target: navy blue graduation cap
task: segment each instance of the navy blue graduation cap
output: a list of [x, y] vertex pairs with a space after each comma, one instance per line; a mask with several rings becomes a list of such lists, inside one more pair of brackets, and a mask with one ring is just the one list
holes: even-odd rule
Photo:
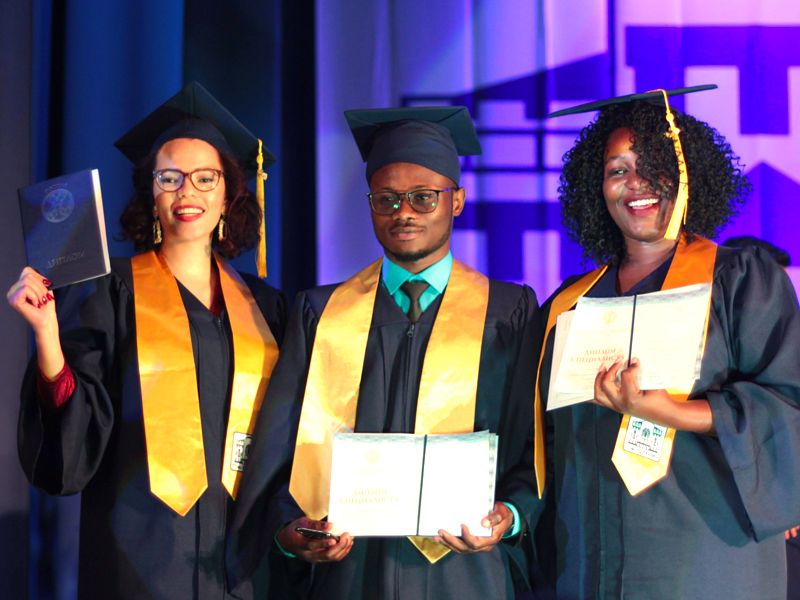
[[713, 84], [681, 88], [669, 90], [658, 90], [621, 96], [613, 98], [592, 102], [557, 111], [548, 115], [548, 118], [577, 114], [601, 110], [609, 106], [640, 100], [643, 100], [663, 108], [665, 107], [664, 100], [664, 92], [669, 97], [707, 90], [715, 89], [719, 86]]
[[[193, 138], [205, 141], [220, 151], [243, 161], [249, 178], [254, 177], [258, 170], [259, 140], [207, 91], [198, 82], [192, 82], [137, 124], [114, 144], [127, 158], [136, 163], [148, 156], [170, 140], [181, 138]], [[267, 149], [262, 148], [264, 169], [277, 160]]]
[[345, 115], [362, 157], [367, 164], [366, 176], [368, 181], [375, 172], [386, 165], [401, 162], [417, 164], [441, 174], [459, 184], [461, 172], [459, 156], [480, 155], [482, 151], [471, 117], [466, 107], [460, 106], [424, 107], [354, 110], [345, 111]]

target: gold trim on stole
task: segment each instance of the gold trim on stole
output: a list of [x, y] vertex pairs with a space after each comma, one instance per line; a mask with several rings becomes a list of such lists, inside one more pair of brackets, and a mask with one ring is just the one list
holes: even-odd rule
[[[336, 288], [321, 315], [314, 342], [298, 432], [290, 486], [290, 491], [304, 513], [312, 519], [321, 519], [328, 513], [332, 442], [334, 432], [353, 432], [365, 353], [382, 263], [382, 258]], [[480, 355], [488, 301], [489, 283], [487, 277], [455, 260], [424, 357], [415, 423], [415, 434], [473, 432]], [[409, 538], [433, 564], [448, 552], [446, 548], [428, 538]]]
[[[620, 428], [612, 457], [612, 461], [615, 465], [631, 495], [636, 495], [666, 476], [669, 467], [676, 429], [668, 428], [663, 441], [659, 462], [629, 452], [624, 449], [624, 442], [630, 419], [630, 415], [624, 415]], [[713, 282], [717, 244], [697, 235], [692, 244], [686, 245], [685, 236], [681, 236], [676, 252], [664, 283], [661, 289], [666, 290], [696, 284]], [[666, 390], [674, 400], [681, 402], [686, 401], [696, 381], [692, 378], [679, 386]], [[711, 305], [709, 296], [709, 305], [707, 309], [706, 326], [703, 337], [702, 349], [704, 353]]]
[[[163, 256], [151, 251], [132, 258], [137, 347], [143, 416], [151, 491], [180, 515], [186, 514], [208, 486], [194, 358], [188, 320], [178, 286]], [[225, 261], [215, 255], [220, 273], [220, 282], [232, 330], [235, 357], [234, 380], [222, 482], [234, 498], [241, 472], [230, 473], [234, 434], [250, 435], [272, 367], [277, 359], [277, 345], [271, 332], [245, 283]]]
[[234, 370], [222, 474], [222, 483], [232, 498], [236, 499], [249, 444], [266, 390], [279, 354], [277, 343], [249, 288], [236, 271], [216, 253], [214, 254], [219, 269], [220, 283], [233, 336]]
[[[544, 490], [546, 465], [545, 452], [545, 437], [544, 426], [545, 418], [540, 389], [540, 378], [541, 368], [549, 335], [556, 322], [559, 315], [571, 309], [577, 302], [579, 298], [589, 291], [606, 271], [607, 266], [603, 266], [585, 275], [563, 291], [551, 301], [550, 308], [537, 370], [534, 404], [535, 421], [534, 430], [535, 472], [539, 497], [541, 498]], [[553, 372], [549, 376], [554, 377]]]
[[[717, 244], [695, 234], [692, 244], [686, 244], [686, 234], [679, 239], [673, 260], [662, 288], [664, 290], [700, 283], [712, 282], [715, 263]], [[662, 448], [661, 461], [657, 463], [651, 460], [628, 453], [622, 448], [630, 416], [624, 415], [612, 459], [633, 496], [666, 475], [676, 430], [668, 429]], [[540, 374], [548, 336], [559, 314], [571, 309], [580, 297], [584, 295], [596, 284], [608, 267], [604, 266], [589, 273], [563, 291], [552, 300], [538, 370]], [[535, 464], [537, 483], [540, 498], [543, 493], [545, 482], [545, 471], [544, 408], [541, 401], [540, 380], [537, 374], [535, 401]], [[669, 389], [670, 395], [678, 401], [686, 401], [694, 384], [693, 380], [685, 390]]]

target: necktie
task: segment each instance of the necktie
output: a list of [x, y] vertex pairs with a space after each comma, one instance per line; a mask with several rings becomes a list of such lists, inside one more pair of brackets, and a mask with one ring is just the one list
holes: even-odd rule
[[420, 281], [407, 281], [401, 285], [400, 288], [410, 299], [410, 307], [408, 311], [408, 317], [412, 324], [416, 323], [423, 312], [419, 301], [421, 296], [429, 286], [428, 282]]

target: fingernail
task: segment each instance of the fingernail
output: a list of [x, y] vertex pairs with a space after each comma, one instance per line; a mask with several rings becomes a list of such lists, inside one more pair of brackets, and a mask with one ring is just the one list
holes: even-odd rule
[[42, 307], [42, 303], [40, 301], [37, 306], [37, 308], [41, 308]]
[[52, 285], [52, 282], [47, 279], [44, 279], [43, 282], [44, 285], [48, 286]]
[[49, 300], [54, 300], [54, 296], [50, 293], [48, 293], [47, 296]]

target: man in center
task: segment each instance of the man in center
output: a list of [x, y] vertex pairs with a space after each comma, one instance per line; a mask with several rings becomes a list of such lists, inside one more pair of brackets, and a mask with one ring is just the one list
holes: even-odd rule
[[[469, 113], [464, 106], [350, 111], [345, 114], [365, 163], [369, 190], [362, 209], [371, 210], [374, 232], [386, 254], [344, 283], [314, 288], [298, 296], [281, 354], [258, 421], [240, 491], [233, 534], [228, 545], [230, 583], [234, 588], [264, 561], [271, 562], [270, 587], [274, 587], [302, 561], [315, 564], [308, 597], [321, 599], [412, 598], [511, 598], [524, 587], [528, 545], [527, 527], [538, 504], [533, 462], [533, 395], [536, 363], [542, 336], [538, 303], [530, 287], [491, 280], [454, 259], [450, 251], [453, 221], [464, 209], [467, 191], [460, 186], [460, 156], [482, 152]], [[310, 539], [294, 531], [297, 526], [329, 532], [335, 524], [327, 522], [331, 445], [334, 433], [466, 433], [487, 430], [499, 434], [495, 507], [481, 525], [494, 528], [492, 537], [476, 537], [465, 527], [430, 538], [366, 538]]]

